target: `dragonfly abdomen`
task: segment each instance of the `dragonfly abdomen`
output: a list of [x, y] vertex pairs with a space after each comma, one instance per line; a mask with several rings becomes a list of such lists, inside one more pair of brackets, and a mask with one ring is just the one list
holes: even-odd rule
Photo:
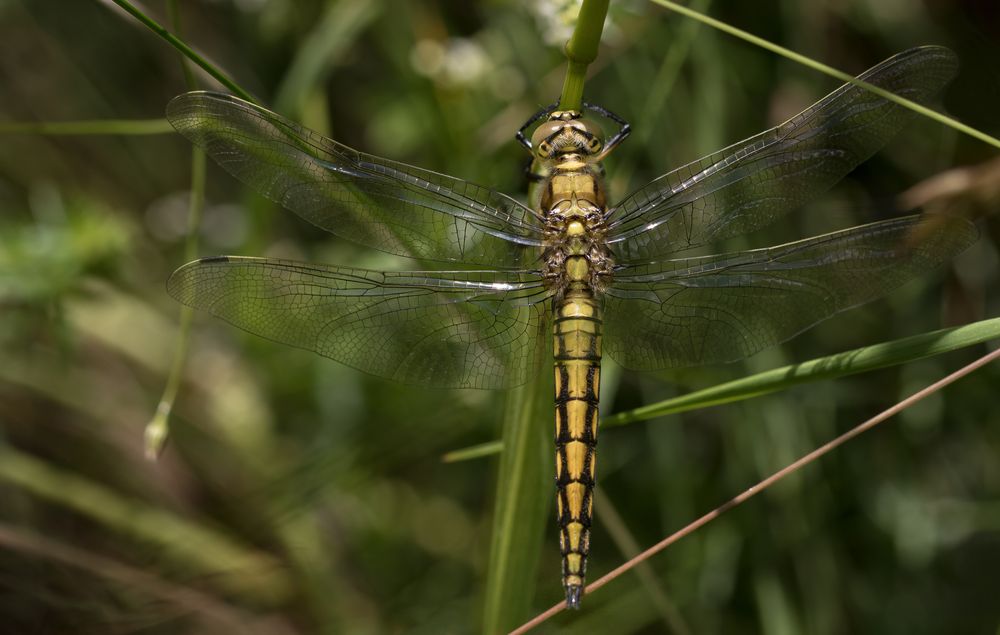
[[554, 331], [556, 484], [557, 488], [557, 510], [562, 558], [562, 575], [568, 606], [578, 607], [584, 584], [593, 508], [593, 489], [595, 485], [602, 328], [601, 310], [597, 299], [589, 288], [570, 289], [555, 305]]

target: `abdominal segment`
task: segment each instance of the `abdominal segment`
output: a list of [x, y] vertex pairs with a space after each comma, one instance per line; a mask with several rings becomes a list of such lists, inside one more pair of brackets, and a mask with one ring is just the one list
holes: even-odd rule
[[601, 349], [601, 318], [598, 303], [588, 289], [578, 289], [557, 303], [554, 331], [555, 386], [557, 514], [560, 531], [563, 582], [569, 607], [578, 607], [584, 584], [593, 507], [593, 491], [595, 480]]

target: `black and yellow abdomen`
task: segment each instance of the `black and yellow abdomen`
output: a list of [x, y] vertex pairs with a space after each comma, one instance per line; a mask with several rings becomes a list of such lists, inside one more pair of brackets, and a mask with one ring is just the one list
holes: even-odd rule
[[555, 412], [556, 481], [557, 485], [557, 510], [562, 558], [562, 574], [568, 606], [578, 607], [584, 584], [593, 510], [593, 489], [595, 485], [601, 350], [601, 313], [598, 301], [590, 289], [583, 287], [569, 290], [556, 304], [554, 326]]

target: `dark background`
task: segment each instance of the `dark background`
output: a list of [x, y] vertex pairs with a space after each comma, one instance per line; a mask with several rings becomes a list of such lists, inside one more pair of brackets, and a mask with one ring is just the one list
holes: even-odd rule
[[[0, 631], [15, 633], [461, 633], [478, 631], [495, 489], [495, 458], [444, 465], [442, 453], [496, 438], [503, 394], [403, 387], [197, 316], [170, 446], [158, 464], [142, 459], [142, 430], [157, 404], [172, 357], [178, 312], [163, 283], [183, 260], [191, 149], [179, 136], [50, 137], [7, 134], [0, 140]], [[587, 599], [580, 614], [562, 614], [540, 632], [845, 633], [995, 633], [1000, 623], [1000, 448], [999, 369], [994, 365], [941, 392], [655, 557], [647, 580], [629, 574]], [[525, 156], [512, 134], [533, 111], [556, 98], [562, 81], [561, 32], [544, 14], [561, 3], [272, 0], [180, 1], [185, 38], [274, 108], [354, 147], [522, 195]], [[889, 369], [609, 431], [602, 438], [600, 479], [607, 498], [598, 509], [590, 573], [594, 579], [625, 559], [604, 523], [616, 513], [639, 545], [649, 545], [819, 444], [983, 353], [981, 346]], [[782, 121], [838, 85], [826, 77], [644, 2], [616, 2], [585, 97], [626, 117], [636, 131], [606, 164], [615, 199], [671, 168]], [[0, 0], [0, 121], [161, 118], [167, 100], [186, 89], [175, 50], [106, 3], [77, 0]], [[712, 16], [855, 74], [900, 50], [929, 42], [952, 47], [962, 60], [962, 72], [943, 97], [943, 110], [995, 136], [1000, 105], [1000, 9], [994, 2], [848, 1], [715, 2]], [[838, 316], [785, 345], [736, 364], [655, 374], [609, 372], [604, 411], [616, 412], [781, 365], [997, 315], [997, 221], [986, 215], [981, 240], [955, 262], [873, 304]], [[928, 121], [918, 121], [830, 193], [780, 225], [744, 241], [749, 247], [772, 244], [897, 214], [895, 195], [937, 172], [994, 158], [997, 150]], [[271, 255], [373, 268], [405, 268], [406, 262], [332, 238], [253, 194], [211, 164], [200, 254]], [[561, 597], [554, 523], [547, 530], [535, 597], [539, 611]], [[164, 2], [149, 1], [150, 14], [165, 21]]]

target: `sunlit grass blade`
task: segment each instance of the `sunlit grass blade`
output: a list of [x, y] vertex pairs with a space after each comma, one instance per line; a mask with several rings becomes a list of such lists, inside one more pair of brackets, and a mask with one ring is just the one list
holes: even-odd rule
[[743, 400], [786, 389], [800, 384], [832, 379], [902, 364], [977, 344], [1000, 337], [1000, 317], [959, 327], [939, 330], [915, 336], [882, 343], [771, 370], [610, 416], [601, 421], [604, 428], [676, 413]]
[[169, 134], [174, 132], [173, 128], [166, 119], [144, 119], [142, 120], [91, 120], [56, 122], [0, 122], [0, 133], [5, 135], [18, 134], [65, 136], [107, 135], [124, 136], [136, 136]]
[[506, 632], [525, 619], [531, 607], [548, 513], [553, 495], [552, 477], [551, 426], [547, 424], [552, 417], [552, 381], [543, 381], [540, 377], [551, 377], [551, 373], [539, 373], [539, 381], [532, 381], [510, 391], [507, 397], [503, 425], [503, 435], [508, 451], [501, 455], [483, 612], [483, 632], [490, 635]]
[[447, 453], [442, 457], [442, 461], [450, 463], [476, 459], [485, 457], [502, 452], [504, 445], [502, 440], [496, 440], [464, 448]]
[[650, 0], [661, 6], [748, 42], [842, 81], [860, 86], [886, 99], [890, 100], [922, 115], [995, 147], [1000, 148], [1000, 140], [947, 116], [878, 87], [869, 84], [839, 70], [807, 57], [781, 46], [681, 5], [665, 0]]
[[243, 545], [203, 525], [188, 521], [171, 513], [136, 500], [131, 500], [78, 474], [57, 467], [29, 455], [10, 448], [0, 447], [0, 480], [50, 502], [70, 509], [123, 535], [158, 548], [157, 560], [173, 561], [192, 572], [197, 572], [212, 580], [218, 587], [266, 604], [278, 603], [288, 595], [291, 583], [279, 563], [268, 555]]
[[[944, 329], [861, 348], [767, 371], [624, 412], [605, 417], [600, 423], [603, 428], [744, 400], [786, 389], [801, 384], [837, 378], [906, 363], [988, 341], [1000, 337], [1000, 317], [961, 326]], [[503, 450], [503, 443], [495, 441], [454, 451], [445, 455], [446, 460], [457, 461], [484, 457]]]

